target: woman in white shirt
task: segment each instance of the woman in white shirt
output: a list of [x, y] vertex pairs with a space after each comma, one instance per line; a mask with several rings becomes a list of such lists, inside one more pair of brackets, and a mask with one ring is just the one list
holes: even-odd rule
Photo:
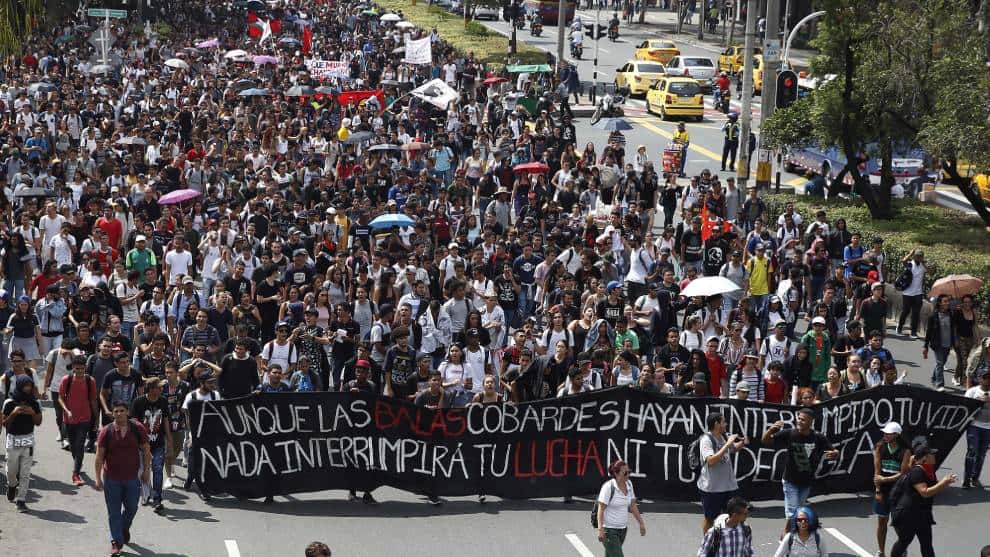
[[471, 400], [473, 393], [467, 390], [465, 382], [467, 377], [464, 364], [463, 351], [457, 344], [452, 344], [448, 350], [447, 357], [439, 366], [438, 371], [441, 375], [443, 387], [447, 392], [452, 407], [465, 407]]
[[622, 547], [626, 536], [630, 513], [636, 519], [639, 525], [641, 537], [646, 535], [646, 528], [645, 523], [639, 511], [632, 484], [629, 479], [630, 471], [629, 467], [623, 460], [616, 460], [608, 469], [613, 478], [602, 484], [598, 498], [597, 521], [597, 532], [599, 541], [603, 543], [606, 557], [623, 557]]

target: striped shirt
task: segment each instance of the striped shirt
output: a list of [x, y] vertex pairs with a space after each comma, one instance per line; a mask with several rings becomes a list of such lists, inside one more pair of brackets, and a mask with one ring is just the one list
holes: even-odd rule
[[716, 532], [720, 533], [720, 540], [715, 557], [752, 557], [754, 553], [752, 546], [752, 532], [743, 522], [731, 528], [717, 525], [708, 530], [698, 551], [697, 557], [706, 557]]

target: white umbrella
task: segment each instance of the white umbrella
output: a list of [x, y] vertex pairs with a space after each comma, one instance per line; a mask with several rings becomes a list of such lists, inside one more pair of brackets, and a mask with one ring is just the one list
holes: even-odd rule
[[387, 22], [397, 22], [401, 21], [401, 17], [394, 13], [389, 13], [380, 17], [380, 21]]
[[710, 296], [738, 291], [741, 288], [735, 283], [729, 279], [721, 276], [711, 276], [698, 278], [690, 282], [685, 289], [680, 292], [680, 295], [687, 297], [704, 296]]
[[395, 27], [400, 29], [413, 28], [414, 26], [415, 25], [410, 22], [406, 21], [401, 21], [397, 23], [396, 22]]
[[182, 60], [177, 58], [173, 58], [168, 60], [164, 62], [164, 65], [171, 68], [180, 69], [189, 69], [189, 64]]
[[226, 59], [247, 58], [249, 54], [245, 51], [240, 49], [236, 49], [228, 51], [224, 54], [224, 58]]

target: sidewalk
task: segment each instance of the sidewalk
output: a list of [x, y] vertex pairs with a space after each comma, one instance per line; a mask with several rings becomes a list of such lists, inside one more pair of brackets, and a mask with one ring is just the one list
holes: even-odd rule
[[[658, 30], [655, 35], [673, 40], [679, 44], [687, 44], [711, 51], [716, 54], [721, 52], [724, 48], [722, 40], [722, 29], [721, 24], [714, 35], [706, 32], [704, 40], [697, 40], [698, 22], [701, 18], [699, 14], [694, 15], [694, 24], [685, 23], [680, 34], [675, 33], [677, 21], [675, 12], [658, 8], [651, 8], [646, 11], [643, 25], [639, 23], [638, 14], [633, 17], [632, 29], [643, 30], [652, 27]], [[791, 67], [797, 71], [810, 69], [810, 60], [817, 54], [814, 50], [792, 48], [790, 55]], [[736, 24], [733, 44], [744, 44], [745, 22], [741, 21]], [[577, 12], [584, 18], [587, 14], [594, 18], [594, 11], [579, 10]], [[725, 35], [728, 36], [728, 28]]]

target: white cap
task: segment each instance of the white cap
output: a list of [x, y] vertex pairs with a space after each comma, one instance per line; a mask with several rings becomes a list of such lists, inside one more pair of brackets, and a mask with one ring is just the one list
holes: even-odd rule
[[892, 421], [886, 424], [882, 429], [882, 432], [886, 434], [902, 434], [902, 428], [900, 424], [896, 422]]
[[145, 235], [137, 235], [135, 239], [135, 243], [136, 242], [146, 241], [147, 239]]
[[824, 317], [821, 316], [817, 316], [812, 319], [812, 324], [820, 324], [825, 325], [826, 321]]
[[327, 214], [335, 215], [336, 213], [336, 209], [333, 207], [329, 207], [326, 211]]

